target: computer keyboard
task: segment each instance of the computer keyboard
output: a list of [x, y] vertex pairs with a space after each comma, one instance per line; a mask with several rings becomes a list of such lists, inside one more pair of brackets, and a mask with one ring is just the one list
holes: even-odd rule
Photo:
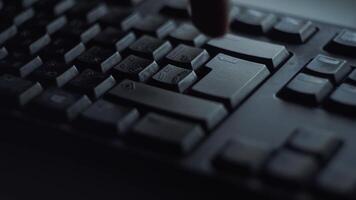
[[209, 38], [193, 26], [190, 20], [186, 0], [171, 1], [93, 0], [89, 1], [71, 0], [0, 0], [0, 97], [1, 116], [14, 121], [20, 126], [25, 121], [43, 126], [44, 133], [50, 127], [79, 138], [85, 136], [95, 143], [102, 143], [115, 149], [135, 152], [138, 158], [143, 156], [153, 160], [158, 166], [173, 162], [178, 166], [241, 188], [274, 199], [356, 199], [356, 175], [354, 123], [356, 108], [356, 31], [300, 18], [237, 5], [231, 5], [231, 32], [220, 38]]

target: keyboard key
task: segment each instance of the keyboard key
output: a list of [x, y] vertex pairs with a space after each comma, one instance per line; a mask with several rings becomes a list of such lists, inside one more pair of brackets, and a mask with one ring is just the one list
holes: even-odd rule
[[61, 29], [57, 34], [61, 37], [67, 38], [67, 37], [72, 39], [73, 40], [82, 41], [80, 42], [86, 43], [93, 39], [96, 36], [101, 32], [101, 28], [99, 24], [96, 24], [90, 25], [85, 22], [81, 20], [73, 20], [69, 22], [68, 22], [66, 26]]
[[204, 136], [203, 131], [199, 125], [191, 122], [182, 121], [153, 113], [149, 113], [133, 127], [133, 133], [137, 140], [145, 145], [155, 149], [160, 150], [165, 153], [170, 152], [180, 154], [185, 154], [189, 152], [201, 141]]
[[138, 22], [142, 19], [140, 15], [140, 14], [130, 11], [132, 10], [115, 8], [110, 10], [110, 12], [100, 19], [100, 24], [101, 22], [104, 26], [108, 26], [116, 28], [124, 31], [128, 31], [130, 29]]
[[351, 74], [348, 76], [347, 81], [350, 83], [355, 85], [356, 83], [356, 70], [353, 70]]
[[[36, 10], [43, 12], [46, 12], [52, 15], [59, 16], [65, 13], [74, 7], [75, 3], [75, 0], [58, 0], [52, 1], [54, 0], [49, 0], [43, 1], [44, 0], [37, 2], [34, 6]], [[49, 9], [50, 8], [52, 9]]]
[[120, 105], [114, 104], [105, 100], [99, 100], [93, 104], [86, 110], [81, 114], [80, 119], [82, 123], [85, 128], [96, 132], [103, 136], [108, 135], [118, 134], [122, 134], [126, 133], [133, 123], [138, 120], [139, 116], [138, 110], [132, 107], [125, 107]]
[[84, 16], [84, 19], [90, 24], [95, 22], [107, 14], [109, 10], [106, 4], [102, 3], [92, 2], [88, 1], [90, 2], [82, 2], [78, 3], [69, 11], [68, 16], [71, 18], [80, 18]]
[[117, 52], [95, 46], [94, 46], [88, 50], [84, 53], [79, 56], [77, 60], [77, 66], [80, 67], [84, 69], [86, 68], [90, 68], [96, 71], [104, 73], [111, 69], [112, 67], [121, 61], [121, 55]]
[[6, 43], [6, 45], [10, 51], [15, 52], [13, 51], [20, 52], [26, 54], [35, 55], [45, 47], [50, 44], [51, 40], [50, 36], [47, 34], [43, 34], [36, 32], [32, 30], [21, 30], [21, 31], [17, 36], [13, 37], [10, 41]]
[[136, 37], [134, 33], [130, 32], [128, 33], [112, 28], [108, 27], [110, 28], [107, 28], [102, 32], [97, 35], [93, 40], [94, 45], [101, 46], [106, 48], [115, 49], [120, 52], [121, 52], [128, 48], [136, 39]]
[[356, 49], [356, 33], [355, 31], [347, 30], [343, 30], [331, 41], [330, 42], [326, 47], [327, 50], [332, 52], [335, 53], [346, 55], [354, 56], [354, 53]]
[[356, 110], [356, 86], [351, 85], [347, 84], [341, 84], [331, 95], [329, 101], [329, 105], [328, 105], [330, 109], [340, 112], [351, 113], [349, 114], [354, 114]]
[[177, 45], [181, 43], [189, 45], [194, 46], [200, 47], [201, 46], [207, 41], [207, 37], [199, 32], [199, 30], [193, 26], [194, 25], [183, 23], [185, 24], [182, 24], [169, 35], [169, 40], [173, 43]]
[[159, 68], [158, 64], [154, 61], [153, 61], [135, 56], [134, 55], [130, 55], [120, 63], [114, 67], [114, 74], [118, 76], [120, 78], [128, 78], [136, 81], [145, 82], [155, 74], [159, 69]]
[[255, 34], [267, 33], [273, 26], [277, 21], [277, 17], [273, 14], [270, 14], [255, 10], [249, 9], [242, 11], [238, 14], [235, 17], [232, 22], [232, 28], [239, 31], [243, 31]]
[[0, 60], [4, 59], [8, 56], [8, 52], [6, 48], [5, 47], [1, 47], [0, 50]]
[[146, 107], [150, 109], [182, 117], [202, 123], [207, 128], [211, 130], [213, 128], [227, 115], [227, 111], [222, 104], [217, 103], [181, 94], [139, 83], [133, 81], [125, 80], [109, 92], [109, 97], [116, 99], [125, 101], [136, 104], [142, 107]]
[[32, 19], [28, 22], [23, 25], [19, 32], [21, 33], [24, 30], [28, 30], [35, 31], [40, 34], [45, 35], [45, 34], [52, 35], [56, 33], [64, 27], [67, 23], [67, 19], [65, 16], [57, 17], [58, 18], [49, 15], [45, 13], [39, 13]]
[[37, 56], [36, 58], [25, 56], [27, 55], [14, 53], [10, 55], [5, 59], [1, 60], [0, 61], [0, 70], [4, 72], [24, 78], [31, 74], [33, 71], [40, 67], [43, 63], [41, 58]]
[[177, 0], [175, 1], [170, 1], [166, 2], [162, 9], [161, 8], [160, 13], [171, 17], [184, 18], [189, 18], [190, 16], [188, 10], [188, 1], [186, 0]]
[[[317, 186], [325, 192], [336, 195], [341, 195], [344, 197], [350, 197], [350, 199], [352, 199], [351, 197], [355, 194], [356, 186], [356, 179], [354, 171], [354, 167], [346, 166], [345, 165], [340, 163], [341, 164], [334, 164], [328, 167], [324, 170], [321, 173], [317, 178]], [[340, 198], [340, 196], [337, 197]]]
[[332, 154], [334, 154], [341, 144], [341, 140], [337, 138], [334, 134], [326, 131], [318, 130], [314, 130], [308, 129], [302, 128], [304, 129], [297, 129], [293, 134], [289, 141], [290, 147], [296, 150], [315, 156], [320, 159], [324, 161], [331, 159]]
[[272, 149], [265, 144], [258, 142], [246, 140], [237, 140], [235, 141], [231, 141], [226, 144], [221, 151], [214, 161], [214, 162], [219, 169], [224, 170], [235, 172], [241, 172], [258, 173], [262, 168], [272, 152]]
[[205, 65], [212, 70], [196, 84], [192, 88], [193, 93], [204, 97], [208, 97], [215, 100], [221, 101], [226, 104], [227, 104], [229, 108], [233, 108], [240, 104], [246, 97], [250, 94], [268, 77], [270, 73], [265, 65], [255, 63], [239, 59], [229, 56], [223, 54], [219, 54], [209, 62]]
[[163, 17], [158, 16], [154, 16], [150, 15], [152, 16], [147, 16], [143, 19], [137, 23], [136, 23], [134, 27], [133, 27], [135, 32], [140, 35], [147, 34], [161, 39], [165, 37], [171, 32], [175, 29], [176, 26], [174, 22]]
[[69, 120], [69, 121], [73, 120], [83, 111], [90, 106], [91, 102], [87, 96], [73, 93], [61, 89], [55, 88], [47, 90], [34, 100], [32, 107], [34, 113], [42, 116], [47, 119], [58, 120]]
[[100, 97], [113, 87], [116, 83], [115, 79], [111, 76], [102, 74], [94, 71], [90, 69], [88, 69], [84, 71], [78, 76], [68, 83], [68, 88], [69, 88], [76, 92], [87, 95], [93, 99], [96, 99]]
[[196, 70], [209, 60], [209, 54], [206, 50], [182, 44], [178, 46], [173, 50], [166, 56], [166, 62], [170, 63], [170, 64], [174, 65], [188, 69]]
[[7, 74], [5, 74], [0, 76], [0, 93], [1, 97], [0, 102], [5, 103], [3, 106], [14, 105], [20, 106], [24, 106], [26, 104], [41, 93], [43, 89], [42, 88], [42, 87], [39, 83], [26, 80]]
[[172, 46], [170, 42], [158, 39], [148, 36], [142, 36], [142, 37], [132, 44], [129, 48], [130, 53], [150, 59], [156, 60], [157, 61], [164, 57], [172, 48]]
[[288, 150], [282, 150], [268, 162], [266, 169], [268, 174], [273, 177], [282, 180], [287, 181], [291, 183], [304, 184], [308, 182], [316, 172], [318, 168], [318, 164], [316, 160], [312, 157]]
[[208, 50], [216, 54], [221, 52], [232, 56], [247, 60], [264, 64], [268, 66], [270, 70], [273, 70], [280, 66], [284, 62], [288, 59], [289, 53], [284, 46], [263, 42], [250, 39], [238, 36], [228, 34], [222, 38], [210, 40], [207, 44]]
[[18, 31], [18, 28], [13, 24], [0, 24], [0, 45], [4, 44], [7, 41], [16, 35]]
[[292, 101], [296, 101], [298, 103], [302, 103], [310, 105], [317, 105], [321, 103], [328, 94], [332, 91], [333, 87], [330, 81], [326, 79], [316, 77], [302, 73], [294, 78], [282, 91], [280, 94], [282, 97]]
[[288, 17], [284, 17], [274, 26], [271, 34], [273, 38], [284, 41], [292, 43], [297, 43], [301, 44], [306, 42], [308, 40], [316, 33], [317, 29], [317, 28], [311, 21], [307, 21], [299, 19]]
[[48, 61], [43, 64], [40, 68], [36, 69], [33, 73], [33, 79], [34, 79], [38, 81], [43, 85], [48, 87], [49, 86], [61, 87], [68, 83], [69, 81], [79, 74], [78, 70], [77, 69], [74, 65], [68, 65], [60, 62], [52, 61]]
[[30, 9], [25, 10], [18, 14], [14, 17], [13, 21], [16, 26], [20, 26], [26, 22], [27, 21], [34, 17], [35, 13], [33, 9], [32, 8], [28, 8]]
[[319, 55], [309, 63], [306, 67], [307, 71], [312, 74], [318, 76], [325, 78], [327, 78], [334, 83], [338, 83], [344, 79], [351, 70], [351, 67], [347, 65], [345, 60], [342, 60], [323, 55]]
[[74, 60], [85, 51], [85, 47], [83, 43], [79, 42], [72, 41], [64, 38], [57, 38], [47, 47], [49, 48], [44, 49], [43, 54], [44, 59], [62, 61], [68, 63], [72, 62]]
[[180, 68], [173, 65], [168, 65], [165, 67], [160, 71], [152, 77], [153, 80], [155, 84], [164, 88], [172, 90], [179, 92], [183, 92], [190, 87], [196, 82], [198, 78], [194, 71], [187, 69]]

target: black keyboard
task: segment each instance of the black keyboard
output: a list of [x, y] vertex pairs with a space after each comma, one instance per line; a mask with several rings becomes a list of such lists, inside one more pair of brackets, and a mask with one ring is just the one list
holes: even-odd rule
[[[201, 33], [191, 24], [186, 0], [158, 1], [108, 0], [104, 1], [56, 0], [0, 0], [0, 103], [1, 119], [11, 120], [20, 126], [36, 126], [45, 132], [54, 130], [121, 151], [153, 160], [156, 165], [163, 166], [169, 163], [240, 188], [275, 199], [356, 199], [356, 164], [354, 155], [356, 142], [354, 121], [356, 117], [356, 31], [296, 17], [235, 5], [231, 6], [231, 32], [221, 38], [213, 39]], [[23, 136], [6, 136], [16, 141]], [[61, 141], [60, 147], [66, 147], [66, 141]]]

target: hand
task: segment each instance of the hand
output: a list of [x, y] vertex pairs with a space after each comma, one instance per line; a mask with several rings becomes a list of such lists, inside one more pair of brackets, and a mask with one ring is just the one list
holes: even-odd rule
[[227, 31], [228, 25], [228, 13], [227, 9], [228, 5], [228, 0], [190, 0], [192, 11], [192, 18], [195, 25], [204, 33], [210, 36], [215, 37], [222, 36]]

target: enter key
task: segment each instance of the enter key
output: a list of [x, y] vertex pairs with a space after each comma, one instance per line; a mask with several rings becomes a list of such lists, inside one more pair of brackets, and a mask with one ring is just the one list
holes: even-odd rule
[[268, 77], [270, 73], [268, 69], [265, 65], [252, 62], [240, 59], [223, 54], [219, 54], [205, 65], [212, 70], [192, 88], [193, 93], [199, 96], [207, 97], [214, 100], [224, 102], [231, 110], [237, 106], [249, 95]]

